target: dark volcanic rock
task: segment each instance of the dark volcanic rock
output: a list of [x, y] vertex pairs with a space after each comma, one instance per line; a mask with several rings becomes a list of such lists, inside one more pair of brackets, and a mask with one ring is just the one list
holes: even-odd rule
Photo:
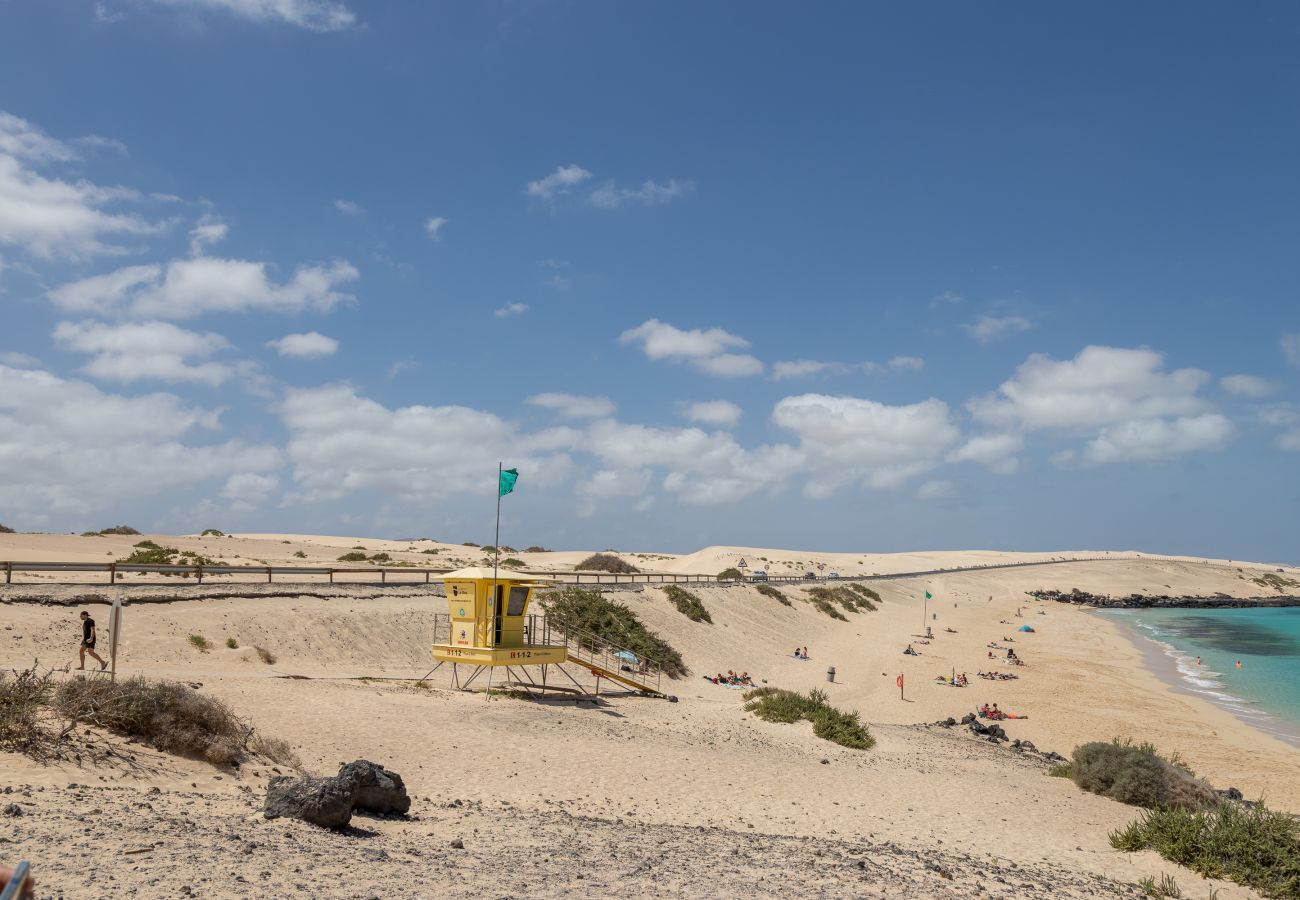
[[322, 779], [309, 777], [277, 776], [268, 783], [267, 793], [264, 804], [264, 814], [267, 819], [283, 817], [297, 818], [322, 827], [331, 828], [342, 828], [350, 823], [353, 805], [353, 794], [351, 786], [333, 778]]
[[1037, 599], [1109, 608], [1232, 608], [1279, 607], [1300, 607], [1300, 597], [1290, 596], [1234, 598], [1223, 595], [1208, 597], [1174, 597], [1163, 595], [1148, 595], [1132, 594], [1125, 597], [1112, 597], [1108, 595], [1096, 595], [1075, 589], [1069, 592], [1050, 590], [1039, 590], [1026, 592]]
[[412, 804], [400, 775], [387, 770], [381, 765], [365, 760], [358, 760], [340, 767], [337, 780], [352, 791], [352, 808], [380, 815], [396, 814], [405, 815]]

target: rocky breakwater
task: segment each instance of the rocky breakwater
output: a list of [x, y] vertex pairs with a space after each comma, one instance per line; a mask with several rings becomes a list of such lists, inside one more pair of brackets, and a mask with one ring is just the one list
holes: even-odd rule
[[1270, 607], [1300, 607], [1300, 597], [1289, 595], [1266, 597], [1236, 598], [1223, 594], [1205, 597], [1131, 594], [1121, 597], [1094, 594], [1076, 589], [1066, 592], [1051, 590], [1038, 590], [1026, 592], [1037, 599], [1104, 608], [1247, 608]]

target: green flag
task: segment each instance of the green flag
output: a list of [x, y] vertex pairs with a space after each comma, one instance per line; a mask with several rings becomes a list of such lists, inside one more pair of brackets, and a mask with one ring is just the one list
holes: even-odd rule
[[925, 597], [928, 601], [928, 599], [932, 599], [932, 595], [927, 589], [925, 592]]
[[501, 470], [499, 478], [499, 496], [504, 496], [512, 492], [518, 478], [518, 473], [516, 468]]

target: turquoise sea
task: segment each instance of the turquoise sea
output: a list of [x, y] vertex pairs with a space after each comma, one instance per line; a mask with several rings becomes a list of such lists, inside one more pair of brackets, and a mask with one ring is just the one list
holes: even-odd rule
[[1150, 651], [1147, 658], [1160, 676], [1229, 710], [1253, 726], [1300, 745], [1300, 608], [1206, 609], [1160, 609], [1106, 610], [1099, 613], [1132, 628]]

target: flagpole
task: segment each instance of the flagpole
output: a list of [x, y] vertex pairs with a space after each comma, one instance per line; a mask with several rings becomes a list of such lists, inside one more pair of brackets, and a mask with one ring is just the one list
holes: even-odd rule
[[495, 646], [495, 623], [497, 614], [496, 605], [498, 601], [498, 564], [500, 553], [500, 543], [499, 539], [500, 527], [501, 493], [500, 487], [503, 463], [499, 460], [498, 469], [498, 492], [496, 504], [496, 522], [494, 540], [492, 601], [493, 623], [493, 646]]
[[923, 616], [922, 633], [924, 633], [929, 595], [928, 589], [924, 591], [923, 598]]

